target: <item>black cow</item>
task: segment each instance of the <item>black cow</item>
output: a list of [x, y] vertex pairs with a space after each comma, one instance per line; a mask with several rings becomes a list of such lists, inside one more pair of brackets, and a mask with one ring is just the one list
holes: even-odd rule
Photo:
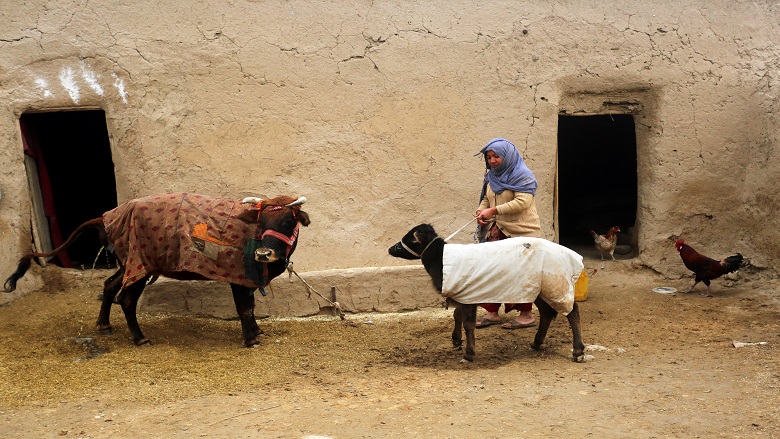
[[[420, 259], [431, 278], [435, 289], [441, 293], [443, 286], [443, 257], [445, 241], [439, 237], [432, 226], [428, 224], [422, 224], [413, 228], [397, 243], [388, 249], [389, 254], [395, 257], [411, 260]], [[475, 354], [475, 335], [477, 304], [466, 304], [460, 303], [451, 298], [447, 298], [447, 303], [455, 305], [454, 316], [455, 323], [452, 335], [453, 347], [458, 348], [462, 347], [462, 332], [465, 328], [466, 338], [466, 350], [462, 361], [472, 362]], [[537, 297], [534, 302], [540, 312], [540, 324], [531, 347], [535, 350], [540, 350], [552, 321], [559, 313], [540, 297]], [[572, 361], [579, 362], [584, 361], [584, 345], [582, 341], [579, 308], [575, 301], [572, 310], [567, 316], [573, 335], [573, 344]]]
[[172, 193], [131, 200], [79, 226], [62, 245], [48, 253], [31, 252], [22, 256], [14, 273], [5, 281], [4, 288], [7, 293], [15, 291], [17, 281], [29, 270], [32, 259], [37, 257], [50, 258], [67, 249], [86, 229], [97, 228], [101, 242], [117, 257], [120, 269], [105, 280], [97, 326], [102, 334], [114, 332], [109, 320], [112, 303], [120, 303], [135, 345], [149, 344], [150, 340], [143, 335], [137, 321], [136, 310], [138, 301], [149, 279], [161, 276], [182, 280], [218, 280], [230, 283], [237, 312], [241, 322], [244, 347], [250, 347], [259, 344], [258, 336], [262, 333], [254, 316], [254, 289], [266, 286], [273, 279], [285, 271], [290, 256], [296, 248], [299, 225], [310, 225], [309, 215], [300, 208], [307, 199], [284, 196], [263, 200], [252, 197], [239, 201], [211, 198], [196, 194]]

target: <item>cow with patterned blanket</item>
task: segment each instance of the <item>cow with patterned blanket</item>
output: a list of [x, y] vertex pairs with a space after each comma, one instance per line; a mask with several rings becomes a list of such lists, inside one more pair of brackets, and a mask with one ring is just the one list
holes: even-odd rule
[[105, 281], [101, 307], [97, 323], [100, 333], [113, 333], [109, 320], [112, 305], [116, 300], [121, 306], [135, 345], [150, 344], [141, 331], [136, 316], [137, 303], [148, 281], [155, 275], [181, 280], [216, 280], [230, 283], [235, 304], [241, 322], [244, 347], [259, 345], [258, 337], [262, 332], [254, 316], [254, 290], [260, 288], [262, 293], [271, 280], [285, 271], [289, 258], [296, 248], [299, 226], [310, 225], [309, 215], [300, 208], [307, 199], [284, 196], [263, 200], [252, 196], [238, 201], [187, 193], [166, 193], [131, 200], [79, 226], [61, 246], [48, 253], [32, 252], [22, 256], [15, 271], [4, 283], [5, 292], [14, 292], [18, 280], [27, 272], [34, 257], [50, 258], [67, 249], [86, 229], [97, 228], [101, 240], [116, 257], [120, 268]]

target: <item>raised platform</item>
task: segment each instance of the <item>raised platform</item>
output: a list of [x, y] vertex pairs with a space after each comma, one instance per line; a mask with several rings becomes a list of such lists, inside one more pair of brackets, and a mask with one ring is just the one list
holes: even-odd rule
[[[300, 317], [334, 312], [329, 302], [334, 287], [336, 299], [344, 312], [401, 312], [441, 305], [443, 301], [432, 285], [429, 277], [422, 266], [403, 266], [331, 270], [298, 273], [314, 290], [327, 299], [320, 298], [316, 293], [309, 293], [305, 284], [295, 276], [290, 277], [286, 274], [274, 279], [266, 289], [267, 296], [263, 297], [259, 291], [255, 291], [256, 305], [255, 313], [257, 317], [272, 316], [291, 316]], [[229, 284], [207, 281], [182, 281], [160, 278], [147, 287], [141, 298], [138, 311], [203, 315], [221, 318], [237, 318]]]

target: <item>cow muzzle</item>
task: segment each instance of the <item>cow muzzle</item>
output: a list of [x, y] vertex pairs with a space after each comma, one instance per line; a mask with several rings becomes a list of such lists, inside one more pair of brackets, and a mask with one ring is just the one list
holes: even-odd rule
[[262, 248], [262, 247], [255, 250], [255, 261], [262, 263], [271, 263], [277, 261], [279, 257], [276, 251], [272, 249], [268, 248]]
[[405, 259], [410, 260], [420, 259], [420, 254], [418, 254], [412, 250], [401, 241], [400, 241], [389, 248], [388, 252], [391, 256]]

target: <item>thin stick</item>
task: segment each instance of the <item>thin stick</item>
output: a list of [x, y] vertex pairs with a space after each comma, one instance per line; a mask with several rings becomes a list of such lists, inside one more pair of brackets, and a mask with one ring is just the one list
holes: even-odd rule
[[[331, 290], [331, 303], [337, 303], [336, 291], [336, 287], [332, 285]], [[333, 315], [337, 315], [338, 312], [336, 308], [334, 307], [332, 310]]]
[[280, 407], [282, 405], [277, 405], [273, 406], [260, 409], [253, 410], [248, 412], [242, 413], [236, 415], [221, 419], [210, 424], [207, 425], [212, 426], [218, 423], [228, 420], [240, 417], [245, 415], [252, 414], [257, 412], [269, 410], [271, 409]]

